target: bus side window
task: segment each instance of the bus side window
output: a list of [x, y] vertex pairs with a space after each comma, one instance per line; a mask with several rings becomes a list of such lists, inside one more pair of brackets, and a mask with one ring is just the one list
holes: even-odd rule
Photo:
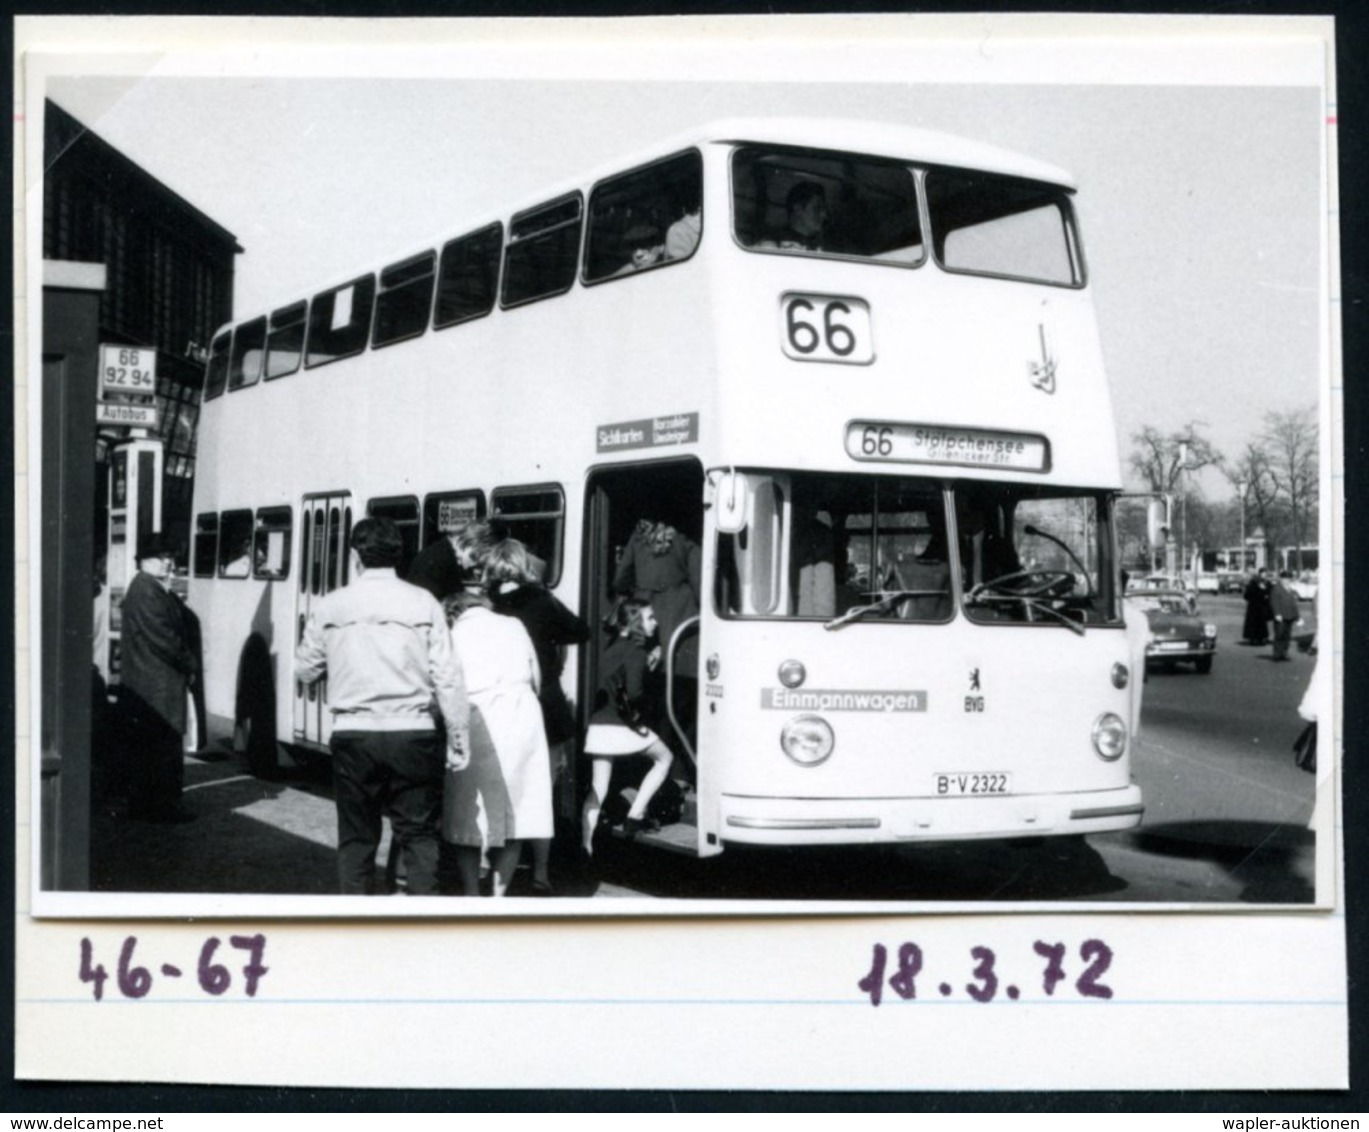
[[597, 183], [591, 194], [589, 231], [585, 250], [584, 281], [593, 282], [634, 273], [659, 264], [685, 260], [695, 251], [701, 234], [702, 158], [696, 149]]
[[374, 348], [422, 335], [427, 328], [434, 288], [435, 252], [428, 251], [382, 269], [380, 277], [380, 291], [376, 299], [372, 340]]
[[496, 299], [500, 260], [503, 244], [503, 227], [496, 223], [477, 232], [448, 242], [442, 248], [433, 318], [434, 329], [441, 329], [487, 315], [492, 311]]
[[193, 547], [193, 572], [196, 577], [213, 577], [216, 571], [217, 563], [219, 519], [216, 513], [210, 512], [197, 515]]
[[508, 536], [522, 542], [543, 566], [541, 581], [550, 589], [560, 581], [565, 515], [565, 494], [559, 485], [540, 485], [535, 487], [496, 488], [491, 499], [492, 517]]
[[419, 507], [417, 497], [410, 496], [373, 499], [367, 502], [366, 513], [368, 517], [389, 519], [399, 530], [403, 544], [402, 558], [396, 569], [398, 576], [404, 577], [413, 558], [417, 552], [420, 532]]
[[228, 378], [231, 332], [226, 330], [213, 340], [207, 367], [204, 394], [204, 400], [211, 400], [223, 394]]
[[502, 305], [507, 308], [564, 293], [574, 284], [579, 250], [583, 200], [578, 192], [549, 203], [517, 214], [510, 221], [509, 242], [505, 252]]
[[292, 510], [288, 507], [260, 508], [257, 512], [253, 547], [254, 577], [265, 580], [281, 580], [289, 575], [292, 531]]
[[218, 577], [223, 578], [247, 578], [251, 571], [251, 556], [253, 537], [253, 516], [250, 510], [225, 511], [221, 517], [218, 562]]
[[270, 317], [265, 378], [269, 380], [295, 373], [299, 368], [303, 352], [305, 320], [307, 305], [303, 300], [274, 311]]
[[445, 537], [470, 522], [483, 519], [487, 513], [484, 492], [473, 490], [451, 491], [431, 494], [425, 497], [423, 508], [421, 546], [426, 547], [441, 537]]
[[305, 363], [306, 368], [313, 368], [363, 351], [366, 347], [369, 334], [376, 287], [375, 275], [365, 275], [341, 286], [317, 294], [310, 305]]
[[257, 384], [262, 374], [266, 334], [266, 320], [264, 316], [238, 326], [234, 335], [227, 389], [231, 391]]

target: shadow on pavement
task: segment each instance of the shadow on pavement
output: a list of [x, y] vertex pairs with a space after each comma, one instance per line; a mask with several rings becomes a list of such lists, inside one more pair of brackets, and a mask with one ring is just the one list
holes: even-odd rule
[[1313, 903], [1315, 896], [1312, 881], [1316, 834], [1304, 827], [1281, 823], [1211, 819], [1147, 826], [1129, 836], [1133, 844], [1151, 854], [1214, 861], [1244, 886], [1239, 899], [1249, 903]]
[[911, 846], [788, 848], [728, 847], [726, 866], [610, 842], [595, 854], [600, 879], [656, 897], [692, 899], [808, 901], [980, 901], [1025, 902], [1083, 899], [1123, 891], [1128, 883], [1111, 873], [1101, 855], [1080, 836]]
[[91, 835], [91, 890], [107, 892], [258, 894], [332, 894], [336, 889], [335, 816], [325, 785], [300, 772], [289, 773], [289, 790], [314, 795], [318, 803], [302, 814], [293, 808], [291, 831], [252, 813], [253, 807], [267, 810], [281, 798], [287, 782], [263, 780], [241, 772], [236, 761], [211, 755], [187, 758], [182, 806], [195, 818], [182, 824], [160, 824], [129, 818], [119, 806], [102, 806], [93, 816]]

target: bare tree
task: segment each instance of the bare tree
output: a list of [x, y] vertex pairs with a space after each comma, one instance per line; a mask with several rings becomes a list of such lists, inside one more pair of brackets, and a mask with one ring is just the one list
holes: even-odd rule
[[1270, 472], [1268, 455], [1264, 447], [1256, 442], [1249, 442], [1241, 456], [1227, 471], [1227, 477], [1240, 499], [1240, 505], [1244, 510], [1244, 527], [1248, 535], [1253, 535], [1256, 530], [1262, 531], [1267, 545], [1280, 524], [1278, 512], [1278, 492], [1275, 478]]
[[1224, 464], [1224, 457], [1198, 430], [1207, 426], [1202, 422], [1195, 421], [1187, 423], [1182, 429], [1166, 434], [1152, 426], [1146, 426], [1131, 436], [1135, 449], [1130, 458], [1130, 466], [1152, 491], [1170, 493], [1181, 492], [1183, 472], [1195, 472], [1204, 467]]
[[1294, 569], [1302, 570], [1301, 548], [1306, 544], [1309, 528], [1314, 530], [1319, 500], [1319, 474], [1318, 461], [1319, 431], [1316, 407], [1285, 412], [1273, 411], [1266, 414], [1264, 430], [1257, 441], [1265, 452], [1267, 474], [1273, 486], [1275, 499], [1287, 505], [1289, 518], [1289, 534], [1294, 550]]
[[[1192, 495], [1194, 501], [1201, 500], [1201, 494], [1194, 491], [1189, 475], [1205, 467], [1223, 465], [1224, 457], [1198, 429], [1207, 427], [1202, 421], [1191, 421], [1174, 433], [1164, 433], [1152, 426], [1146, 426], [1131, 436], [1135, 448], [1130, 458], [1130, 466], [1152, 491], [1179, 497], [1179, 551], [1181, 560], [1186, 560], [1192, 540], [1187, 519]], [[1188, 569], [1187, 563], [1179, 569]]]

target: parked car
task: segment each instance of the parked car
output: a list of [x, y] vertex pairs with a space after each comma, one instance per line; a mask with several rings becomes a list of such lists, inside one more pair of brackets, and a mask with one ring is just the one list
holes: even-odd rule
[[1127, 583], [1126, 594], [1141, 593], [1149, 594], [1163, 592], [1177, 593], [1184, 598], [1191, 613], [1197, 610], [1197, 590], [1189, 587], [1183, 578], [1166, 574], [1152, 574], [1137, 578], [1131, 578]]
[[1209, 574], [1205, 573], [1198, 576], [1196, 586], [1197, 591], [1201, 593], [1209, 593], [1216, 594], [1220, 592], [1220, 576], [1214, 573]]
[[1238, 572], [1226, 572], [1218, 574], [1218, 588], [1220, 594], [1243, 594], [1247, 580], [1246, 576]]
[[1138, 590], [1126, 594], [1125, 600], [1147, 617], [1148, 633], [1145, 652], [1147, 667], [1170, 667], [1181, 661], [1193, 663], [1196, 673], [1207, 674], [1211, 672], [1217, 648], [1217, 627], [1195, 615], [1189, 603], [1189, 594], [1178, 590]]
[[1304, 572], [1301, 576], [1289, 582], [1289, 587], [1299, 600], [1311, 602], [1315, 600], [1318, 588], [1318, 577], [1314, 574]]

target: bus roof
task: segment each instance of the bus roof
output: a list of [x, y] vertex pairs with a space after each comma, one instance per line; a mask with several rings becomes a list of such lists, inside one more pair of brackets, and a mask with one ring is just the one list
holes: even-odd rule
[[687, 135], [695, 141], [703, 138], [724, 144], [753, 143], [835, 150], [941, 166], [967, 168], [1046, 182], [1073, 190], [1077, 186], [1072, 176], [1061, 168], [1015, 152], [948, 133], [891, 123], [863, 119], [771, 117], [722, 119], [708, 124]]

